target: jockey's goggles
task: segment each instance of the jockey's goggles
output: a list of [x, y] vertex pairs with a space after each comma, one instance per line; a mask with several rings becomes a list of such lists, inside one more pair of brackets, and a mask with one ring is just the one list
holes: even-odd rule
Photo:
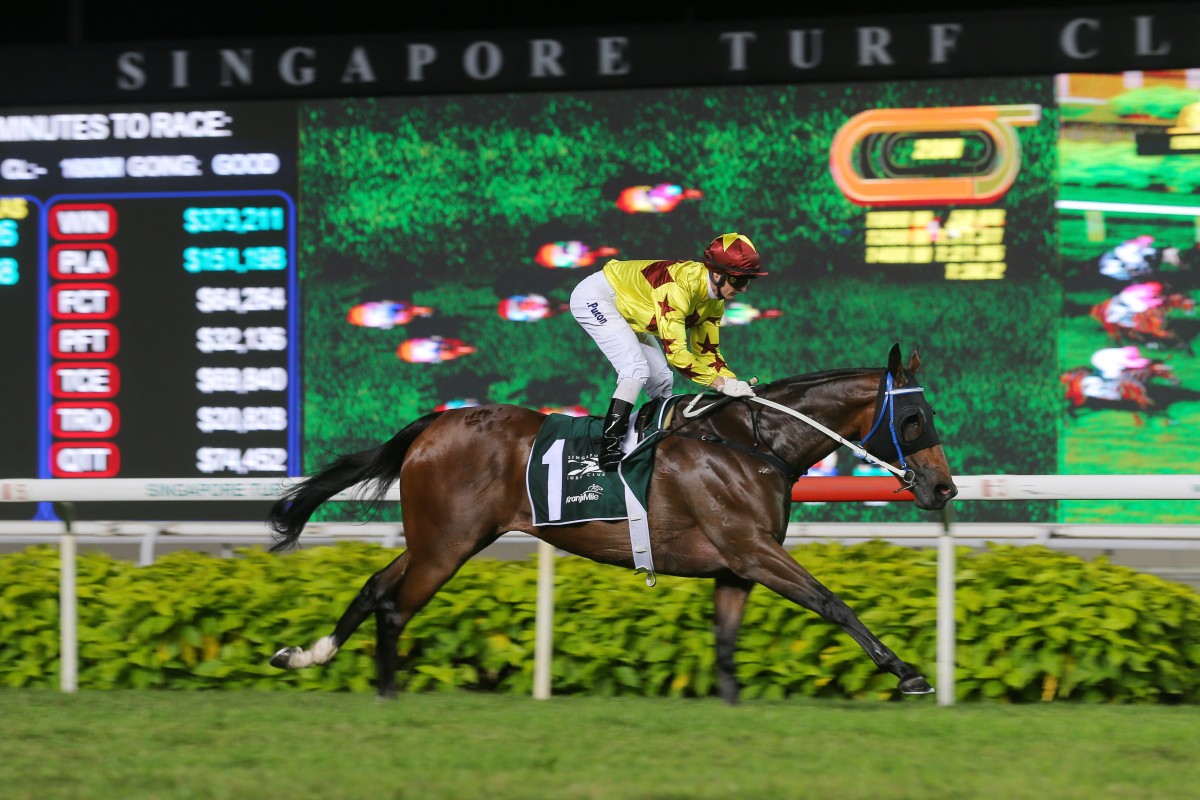
[[727, 274], [726, 279], [729, 285], [735, 289], [739, 290], [745, 288], [752, 279], [752, 276], [746, 275], [733, 275]]

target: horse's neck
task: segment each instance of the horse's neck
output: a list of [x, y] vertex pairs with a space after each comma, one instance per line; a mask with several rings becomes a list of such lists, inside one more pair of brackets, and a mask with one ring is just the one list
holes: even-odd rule
[[[855, 441], [863, 436], [871, 421], [882, 371], [860, 371], [817, 374], [767, 388], [763, 398], [788, 407], [811, 419], [845, 439]], [[801, 419], [767, 407], [759, 415], [759, 434], [775, 453], [797, 469], [806, 469], [835, 450], [840, 442]]]

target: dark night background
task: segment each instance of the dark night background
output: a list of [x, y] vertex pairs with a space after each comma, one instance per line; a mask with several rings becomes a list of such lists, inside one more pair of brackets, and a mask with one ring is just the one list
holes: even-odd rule
[[803, 3], [625, 3], [621, 4], [543, 3], [502, 4], [469, 2], [465, 3], [347, 2], [320, 5], [272, 0], [208, 0], [191, 4], [173, 4], [155, 0], [42, 0], [38, 2], [6, 3], [0, 28], [0, 44], [81, 44], [138, 40], [373, 34], [462, 30], [525, 30], [638, 25], [682, 27], [770, 19], [804, 19], [908, 17], [942, 13], [957, 15], [1002, 13], [1006, 15], [1039, 14], [1062, 9], [1097, 12], [1115, 8], [1136, 9], [1136, 13], [1149, 14], [1157, 10], [1196, 8], [1195, 2], [1166, 2], [1139, 4], [1077, 0], [1041, 4], [1025, 0], [996, 0], [983, 4], [930, 0], [917, 4], [872, 1], [824, 5], [816, 14]]

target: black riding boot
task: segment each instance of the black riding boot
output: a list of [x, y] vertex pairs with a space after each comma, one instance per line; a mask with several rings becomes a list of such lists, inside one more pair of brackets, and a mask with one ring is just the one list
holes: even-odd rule
[[613, 397], [604, 421], [602, 440], [602, 450], [600, 458], [600, 466], [604, 471], [609, 472], [615, 471], [623, 456], [621, 445], [628, 428], [630, 413], [633, 406], [629, 402]]

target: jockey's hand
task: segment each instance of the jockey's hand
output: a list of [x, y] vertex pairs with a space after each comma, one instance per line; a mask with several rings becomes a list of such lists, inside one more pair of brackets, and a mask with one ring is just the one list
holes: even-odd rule
[[719, 388], [720, 392], [726, 395], [734, 397], [743, 397], [754, 396], [754, 392], [749, 383], [739, 380], [732, 380], [726, 379]]

